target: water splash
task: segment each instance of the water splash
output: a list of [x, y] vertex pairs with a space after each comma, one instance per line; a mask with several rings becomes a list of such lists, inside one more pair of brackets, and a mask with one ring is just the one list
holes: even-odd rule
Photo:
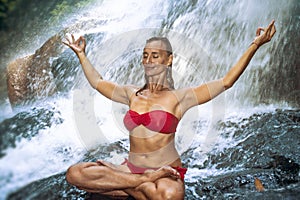
[[[269, 112], [275, 108], [289, 106], [289, 99], [279, 98], [266, 90], [285, 92], [297, 92], [294, 86], [288, 91], [286, 86], [279, 86], [274, 89], [270, 88], [276, 81], [291, 80], [293, 84], [298, 79], [297, 74], [293, 76], [295, 69], [289, 66], [295, 66], [297, 53], [290, 53], [287, 60], [282, 58], [287, 54], [280, 49], [292, 48], [287, 52], [297, 52], [298, 47], [286, 47], [293, 41], [300, 37], [286, 34], [297, 32], [298, 22], [293, 21], [293, 16], [289, 16], [289, 11], [298, 6], [296, 1], [277, 2], [269, 1], [253, 1], [249, 2], [232, 0], [225, 3], [221, 0], [213, 1], [136, 1], [132, 0], [123, 2], [109, 1], [103, 1], [79, 13], [70, 13], [69, 18], [59, 24], [60, 29], [75, 24], [69, 29], [71, 33], [92, 35], [88, 44], [88, 56], [98, 69], [104, 74], [105, 78], [122, 83], [131, 83], [143, 84], [142, 71], [138, 72], [139, 57], [139, 51], [134, 51], [130, 54], [122, 53], [118, 56], [103, 62], [109, 53], [102, 45], [112, 38], [131, 30], [156, 28], [169, 33], [173, 31], [183, 36], [197, 44], [213, 64], [208, 67], [195, 58], [192, 63], [184, 54], [178, 54], [175, 62], [178, 75], [175, 81], [178, 87], [192, 84], [196, 84], [222, 76], [237, 59], [252, 41], [257, 26], [267, 25], [271, 19], [275, 18], [278, 31], [274, 40], [269, 44], [259, 50], [245, 73], [234, 87], [227, 92], [224, 98], [225, 104], [215, 102], [201, 106], [197, 112], [201, 115], [193, 119], [188, 117], [185, 123], [190, 122], [194, 127], [188, 130], [195, 142], [185, 144], [182, 135], [178, 134], [179, 143], [194, 149], [192, 158], [198, 158], [193, 161], [186, 157], [185, 162], [199, 167], [188, 171], [187, 180], [193, 182], [195, 178], [227, 173], [229, 169], [222, 170], [216, 166], [221, 163], [207, 165], [208, 156], [206, 152], [222, 152], [226, 148], [233, 147], [248, 138], [237, 139], [230, 135], [226, 137], [220, 137], [207, 148], [203, 148], [209, 132], [210, 125], [214, 126], [219, 121], [213, 121], [211, 117], [212, 112], [211, 107], [218, 106], [224, 110], [224, 116], [226, 120], [236, 121], [253, 113]], [[59, 96], [48, 100], [56, 109], [61, 111], [62, 117], [65, 121], [61, 124], [42, 130], [30, 141], [22, 140], [15, 147], [6, 150], [7, 155], [0, 160], [1, 172], [1, 195], [5, 195], [14, 190], [30, 182], [49, 175], [66, 170], [68, 166], [78, 161], [84, 156], [85, 148], [78, 136], [73, 114], [73, 102], [69, 95], [63, 97]], [[117, 133], [108, 139], [115, 141], [126, 137], [121, 124], [116, 123], [124, 112], [122, 107], [117, 109], [119, 116], [114, 113], [113, 104], [109, 104], [95, 94], [91, 93], [95, 99], [94, 110], [96, 114], [96, 123], [104, 130]], [[32, 53], [49, 37], [46, 26], [44, 34], [39, 35], [29, 46], [23, 45], [12, 57], [18, 57]], [[1, 114], [1, 119], [8, 118], [14, 114], [7, 102], [4, 106], [6, 111]], [[82, 79], [69, 79], [82, 88], [90, 88], [82, 75]], [[114, 151], [109, 159], [115, 161], [117, 155]], [[178, 47], [185, 43], [175, 40], [174, 45]], [[110, 66], [109, 70], [102, 71], [101, 65]], [[290, 25], [289, 30], [285, 30], [286, 21]], [[188, 124], [182, 124], [179, 130], [186, 130], [184, 126]], [[180, 153], [185, 153], [186, 148], [182, 148]], [[182, 76], [189, 78], [183, 82]], [[238, 165], [231, 170], [239, 170]], [[134, 71], [128, 75], [123, 72]], [[106, 116], [112, 114], [112, 119]], [[281, 72], [278, 68], [285, 69]], [[32, 40], [25, 37], [24, 40]]]

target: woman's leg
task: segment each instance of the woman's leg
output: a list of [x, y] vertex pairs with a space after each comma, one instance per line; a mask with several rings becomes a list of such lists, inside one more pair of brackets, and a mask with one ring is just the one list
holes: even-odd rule
[[[167, 178], [161, 178], [157, 180], [158, 181], [144, 183], [134, 189], [134, 190], [138, 191], [144, 195], [146, 200], [183, 200], [185, 195], [185, 188], [184, 183], [181, 179]], [[132, 189], [128, 189], [130, 190], [125, 190], [127, 193], [131, 195], [137, 199], [140, 199], [134, 196], [134, 194], [131, 194]]]
[[[163, 167], [156, 171], [143, 174], [133, 174], [119, 170], [119, 166], [100, 161], [96, 163], [94, 162], [80, 163], [72, 166], [67, 170], [66, 178], [69, 183], [89, 192], [93, 192], [105, 194], [111, 193], [112, 194], [121, 194], [123, 190], [125, 195], [126, 193], [136, 197], [134, 198], [147, 199], [143, 197], [143, 189], [134, 189], [144, 183], [147, 183], [153, 183], [161, 178], [168, 177], [172, 177], [179, 178], [178, 172], [172, 168], [167, 166]], [[148, 190], [145, 194], [150, 195], [151, 191], [149, 188]], [[143, 188], [147, 188], [145, 184]], [[149, 187], [152, 186], [149, 184]]]

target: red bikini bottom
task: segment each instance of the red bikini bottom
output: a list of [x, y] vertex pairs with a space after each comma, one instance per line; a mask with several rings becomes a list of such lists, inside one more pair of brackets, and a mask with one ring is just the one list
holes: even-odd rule
[[[125, 157], [125, 161], [121, 164], [123, 165], [127, 165], [131, 172], [131, 173], [136, 174], [142, 174], [147, 170], [156, 170], [160, 168], [145, 168], [136, 166], [130, 162]], [[179, 173], [182, 181], [184, 181], [184, 175], [186, 174], [187, 168], [177, 167], [172, 167], [172, 168], [177, 170]]]

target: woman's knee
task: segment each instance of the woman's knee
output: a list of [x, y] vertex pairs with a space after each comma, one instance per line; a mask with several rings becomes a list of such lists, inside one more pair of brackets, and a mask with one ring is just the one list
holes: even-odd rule
[[73, 185], [76, 185], [76, 183], [80, 176], [80, 170], [78, 165], [74, 165], [70, 166], [67, 170], [66, 174], [66, 178], [67, 182]]
[[[105, 165], [99, 165], [98, 163], [92, 162], [82, 162], [84, 163], [79, 163], [72, 166], [67, 169], [66, 175], [66, 179], [68, 183], [72, 185], [77, 187], [79, 189], [94, 193], [104, 193], [108, 195], [110, 193], [116, 194], [120, 194], [121, 189], [120, 191], [118, 184], [118, 180], [115, 181], [114, 178], [119, 178], [114, 174], [115, 170], [110, 168]], [[124, 191], [122, 194], [125, 195]]]
[[178, 190], [173, 187], [169, 187], [167, 188], [161, 192], [162, 199], [167, 200], [183, 200], [184, 198], [184, 191], [181, 189]]
[[184, 183], [180, 182], [182, 181], [178, 181], [170, 180], [172, 181], [160, 182], [157, 186], [157, 191], [163, 199], [168, 200], [183, 200], [184, 198], [185, 192]]
[[68, 168], [66, 174], [66, 178], [67, 182], [71, 184], [76, 186], [80, 184], [83, 179], [84, 181], [85, 175], [85, 169], [89, 168], [87, 167], [98, 165], [94, 163], [79, 163], [74, 165], [73, 165]]

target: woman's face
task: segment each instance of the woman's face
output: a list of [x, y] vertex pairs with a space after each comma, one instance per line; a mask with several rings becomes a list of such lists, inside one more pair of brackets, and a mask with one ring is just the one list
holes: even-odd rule
[[152, 41], [148, 43], [147, 43], [144, 49], [142, 62], [144, 66], [145, 74], [148, 76], [152, 76], [157, 75], [165, 71], [168, 66], [172, 63], [172, 55], [168, 56], [164, 43], [160, 41]]

